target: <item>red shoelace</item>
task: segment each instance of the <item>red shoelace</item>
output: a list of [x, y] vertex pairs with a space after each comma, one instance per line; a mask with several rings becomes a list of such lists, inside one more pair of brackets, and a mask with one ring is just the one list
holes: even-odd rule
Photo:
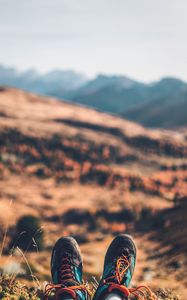
[[[84, 291], [90, 295], [91, 291], [90, 293], [89, 286], [86, 284], [81, 284], [74, 279], [73, 276], [70, 263], [69, 258], [63, 258], [62, 260], [62, 264], [60, 269], [59, 280], [61, 283], [57, 284], [50, 283], [46, 285], [45, 290], [45, 299], [47, 300], [53, 291], [55, 291], [55, 300], [59, 300], [61, 295], [65, 293], [66, 293], [70, 294], [73, 299], [77, 299], [76, 289], [77, 290]], [[75, 284], [73, 285], [72, 286], [72, 281]]]
[[[127, 257], [127, 256], [124, 255], [118, 259], [116, 265], [116, 269], [113, 276], [111, 276], [103, 280], [103, 284], [107, 284], [108, 286], [108, 292], [110, 293], [115, 290], [119, 290], [125, 297], [127, 297], [131, 295], [135, 296], [137, 299], [142, 300], [147, 300], [145, 299], [152, 300], [156, 300], [157, 298], [155, 294], [151, 291], [149, 287], [142, 285], [141, 285], [136, 288], [129, 288], [125, 287], [122, 283], [123, 278], [127, 270], [130, 266], [130, 263]], [[114, 282], [113, 279], [117, 279], [117, 283]]]

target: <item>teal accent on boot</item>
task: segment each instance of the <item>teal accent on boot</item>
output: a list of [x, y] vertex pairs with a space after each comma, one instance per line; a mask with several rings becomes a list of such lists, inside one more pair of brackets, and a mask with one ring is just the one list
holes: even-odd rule
[[[56, 298], [60, 300], [63, 299], [64, 295], [67, 297], [72, 298], [79, 300], [86, 300], [88, 297], [87, 290], [83, 284], [82, 275], [82, 268], [83, 266], [81, 254], [79, 247], [77, 243], [73, 237], [63, 237], [58, 240], [55, 245], [52, 252], [51, 263], [51, 272], [52, 278], [54, 285], [54, 289], [56, 289]], [[56, 284], [59, 287], [55, 287]]]
[[[94, 296], [93, 300], [102, 300], [108, 295], [109, 291], [109, 287], [114, 286], [117, 293], [123, 297], [127, 297], [127, 295], [122, 292], [120, 288], [121, 286], [128, 287], [131, 281], [133, 274], [135, 266], [136, 258], [136, 249], [135, 244], [131, 236], [123, 234], [116, 237], [112, 242], [109, 247], [105, 256], [104, 268], [102, 277], [96, 292]], [[125, 293], [125, 288], [123, 292]]]

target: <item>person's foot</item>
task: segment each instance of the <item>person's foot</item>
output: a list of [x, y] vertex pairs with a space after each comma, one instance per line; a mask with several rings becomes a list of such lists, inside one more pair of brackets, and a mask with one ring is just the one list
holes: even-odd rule
[[136, 249], [135, 244], [131, 236], [122, 234], [116, 237], [112, 242], [109, 247], [106, 254], [105, 258], [103, 274], [100, 282], [94, 297], [94, 300], [102, 300], [106, 297], [111, 293], [115, 293], [120, 295], [124, 300], [128, 297], [130, 293], [128, 287], [132, 278], [135, 266], [136, 258]]
[[55, 290], [55, 299], [57, 300], [66, 299], [64, 298], [72, 299], [83, 300], [87, 299], [87, 287], [83, 284], [82, 275], [82, 267], [83, 265], [80, 250], [78, 245], [74, 238], [70, 237], [63, 237], [58, 240], [55, 245], [52, 252], [51, 263], [51, 272], [53, 284], [48, 284], [46, 287], [46, 295], [48, 296], [52, 290]]

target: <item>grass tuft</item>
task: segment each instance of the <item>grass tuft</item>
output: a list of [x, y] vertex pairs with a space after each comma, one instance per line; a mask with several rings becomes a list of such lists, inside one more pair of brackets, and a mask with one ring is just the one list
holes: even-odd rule
[[156, 293], [156, 294], [158, 298], [158, 300], [182, 300], [180, 296], [176, 295], [171, 289], [158, 289]]
[[42, 299], [43, 295], [42, 291], [38, 289], [32, 287], [28, 287], [15, 279], [13, 279], [9, 276], [7, 275], [0, 277], [0, 299], [7, 300], [37, 300]]

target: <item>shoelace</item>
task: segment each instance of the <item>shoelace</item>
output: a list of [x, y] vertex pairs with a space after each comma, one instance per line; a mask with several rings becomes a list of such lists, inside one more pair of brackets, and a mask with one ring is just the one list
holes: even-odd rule
[[[139, 286], [136, 288], [129, 288], [125, 287], [122, 283], [123, 278], [127, 270], [130, 266], [130, 263], [127, 257], [127, 256], [124, 255], [118, 259], [116, 265], [116, 269], [113, 276], [111, 276], [103, 280], [103, 284], [107, 284], [108, 286], [108, 292], [110, 292], [110, 293], [114, 290], [120, 290], [122, 294], [126, 297], [130, 296], [131, 295], [135, 296], [137, 299], [141, 300], [145, 300], [147, 299], [152, 300], [156, 300], [157, 298], [155, 294], [151, 291], [149, 287], [143, 285]], [[116, 283], [111, 280], [116, 279], [117, 279], [117, 283]]]
[[[45, 299], [47, 300], [51, 294], [54, 289], [55, 291], [55, 299], [58, 300], [63, 293], [67, 293], [71, 295], [73, 299], [77, 299], [76, 289], [77, 290], [83, 291], [87, 293], [89, 294], [87, 295], [91, 295], [91, 292], [88, 285], [86, 284], [81, 284], [78, 282], [74, 280], [71, 268], [70, 262], [68, 257], [62, 259], [62, 263], [60, 271], [59, 280], [62, 283], [56, 284], [50, 283], [46, 285], [45, 290]], [[68, 283], [72, 283], [72, 281], [76, 284], [74, 285], [69, 285], [68, 287]]]
[[76, 291], [78, 290], [87, 292], [90, 296], [90, 293], [89, 288], [85, 285], [87, 284], [81, 284], [83, 285], [78, 284], [73, 286], [65, 286], [61, 284], [54, 284], [50, 283], [46, 285], [45, 292], [45, 299], [48, 300], [53, 290], [56, 290], [55, 295], [55, 299], [57, 300], [61, 298], [59, 298], [62, 294], [66, 293], [70, 294], [73, 299], [77, 299], [77, 296]]

